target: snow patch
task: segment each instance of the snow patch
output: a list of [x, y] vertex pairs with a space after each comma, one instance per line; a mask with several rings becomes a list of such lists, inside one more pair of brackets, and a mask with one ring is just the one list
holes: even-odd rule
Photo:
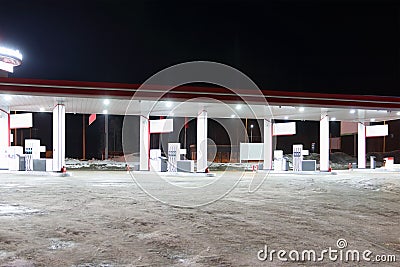
[[70, 241], [65, 241], [55, 238], [50, 240], [51, 244], [49, 247], [49, 249], [54, 250], [69, 248], [73, 247], [75, 244], [74, 242]]
[[37, 209], [32, 209], [30, 208], [17, 205], [0, 204], [0, 216], [5, 216], [22, 215], [26, 215], [38, 213], [41, 211]]

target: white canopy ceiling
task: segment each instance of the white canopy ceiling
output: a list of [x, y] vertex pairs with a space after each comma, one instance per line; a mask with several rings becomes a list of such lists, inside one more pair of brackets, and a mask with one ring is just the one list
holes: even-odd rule
[[68, 113], [89, 114], [95, 113], [99, 114], [106, 112], [109, 114], [122, 115], [126, 114], [133, 115], [167, 116], [174, 117], [196, 117], [200, 110], [207, 109], [209, 117], [218, 118], [256, 118], [260, 119], [267, 118], [271, 118], [285, 120], [307, 120], [316, 121], [320, 120], [321, 112], [326, 111], [332, 120], [345, 121], [355, 121], [359, 122], [370, 121], [383, 121], [400, 119], [400, 112], [396, 110], [360, 109], [361, 108], [353, 109], [349, 107], [337, 108], [330, 108], [310, 106], [300, 104], [287, 106], [253, 104], [249, 105], [243, 104], [228, 103], [228, 104], [208, 99], [203, 99], [199, 101], [164, 101], [132, 100], [109, 98], [100, 97], [96, 96], [92, 97], [65, 97], [32, 95], [0, 94], [0, 107], [8, 107], [12, 111], [41, 112], [51, 112], [55, 104], [62, 102], [65, 106]]

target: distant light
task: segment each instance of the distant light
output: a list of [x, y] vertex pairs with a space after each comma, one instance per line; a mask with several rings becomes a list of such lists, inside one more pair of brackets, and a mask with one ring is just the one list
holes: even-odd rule
[[40, 112], [44, 112], [45, 110], [45, 108], [41, 107], [40, 108]]
[[285, 116], [284, 119], [287, 120], [290, 118], [287, 116]]
[[371, 118], [370, 120], [371, 122], [375, 122], [375, 118]]
[[251, 124], [250, 127], [253, 128], [254, 126], [255, 125]]
[[239, 104], [237, 105], [236, 106], [236, 110], [239, 110], [243, 107]]
[[9, 101], [13, 98], [9, 95], [5, 95], [4, 98], [6, 101]]
[[306, 109], [304, 107], [300, 107], [299, 110], [301, 112], [302, 112]]
[[357, 110], [351, 109], [350, 112], [350, 114], [354, 114], [356, 111]]
[[396, 113], [396, 115], [400, 115], [400, 111]]
[[173, 103], [171, 101], [167, 101], [165, 104], [165, 106], [169, 108], [170, 107], [172, 107]]
[[333, 117], [332, 116], [331, 121], [336, 121], [336, 117]]
[[108, 110], [103, 110], [103, 114], [108, 114]]
[[234, 118], [235, 118], [235, 114], [233, 114], [229, 117]]
[[110, 100], [108, 99], [104, 99], [103, 104], [104, 102], [104, 105], [108, 106], [110, 104]]

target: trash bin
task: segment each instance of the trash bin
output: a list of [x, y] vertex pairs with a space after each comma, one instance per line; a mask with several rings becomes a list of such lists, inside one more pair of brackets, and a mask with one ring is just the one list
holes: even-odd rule
[[19, 171], [25, 171], [26, 169], [26, 161], [25, 156], [22, 156], [18, 155], [19, 159]]
[[263, 163], [259, 163], [258, 166], [258, 170], [263, 170], [263, 166], [264, 164]]
[[282, 170], [284, 171], [288, 171], [289, 169], [289, 162], [287, 157], [283, 157], [282, 162]]
[[160, 157], [161, 161], [161, 172], [167, 172], [168, 166], [168, 158], [164, 157]]
[[370, 156], [370, 169], [375, 169], [376, 167], [376, 163], [375, 158], [377, 157], [373, 156]]

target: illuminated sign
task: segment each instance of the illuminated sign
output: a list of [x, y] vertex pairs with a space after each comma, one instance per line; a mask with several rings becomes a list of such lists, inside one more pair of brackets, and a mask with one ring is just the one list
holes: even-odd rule
[[290, 122], [286, 123], [274, 123], [273, 126], [273, 134], [274, 136], [289, 135], [295, 135], [296, 133], [296, 123], [294, 122]]
[[380, 125], [366, 126], [366, 137], [374, 137], [387, 136], [388, 134], [388, 126], [387, 124], [385, 125]]
[[2, 70], [12, 73], [13, 71], [14, 66], [12, 64], [6, 63], [0, 60], [0, 70]]
[[5, 56], [7, 56], [15, 58], [21, 61], [22, 61], [22, 54], [18, 51], [20, 50], [15, 50], [4, 47], [0, 47], [0, 55]]
[[33, 127], [33, 122], [32, 113], [25, 113], [21, 114], [11, 114], [10, 117], [10, 128], [12, 129], [25, 128], [29, 128]]
[[171, 119], [163, 119], [161, 120], [150, 120], [150, 133], [168, 133], [173, 132], [173, 120]]

